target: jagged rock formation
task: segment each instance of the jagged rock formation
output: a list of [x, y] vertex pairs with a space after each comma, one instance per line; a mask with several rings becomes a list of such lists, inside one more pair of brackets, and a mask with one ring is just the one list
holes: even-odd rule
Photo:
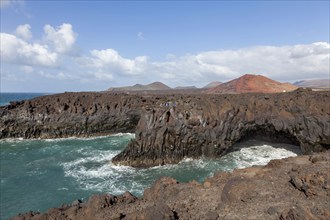
[[216, 93], [251, 93], [255, 92], [262, 93], [278, 93], [292, 91], [298, 88], [298, 87], [293, 85], [289, 83], [281, 83], [268, 78], [261, 75], [246, 74], [238, 78], [225, 83], [221, 84], [206, 91], [206, 93], [211, 93], [209, 94]]
[[22, 137], [23, 138], [56, 138], [74, 136], [86, 136], [108, 134], [122, 132], [134, 132], [140, 117], [142, 109], [148, 104], [154, 103], [154, 97], [145, 97], [121, 94], [93, 93], [88, 92], [84, 93], [66, 93], [46, 96], [19, 102], [12, 102], [9, 106], [0, 107], [0, 138]]
[[151, 188], [145, 190], [142, 198], [136, 198], [128, 192], [118, 196], [107, 194], [91, 196], [85, 203], [78, 200], [69, 205], [63, 205], [62, 207], [49, 209], [46, 213], [31, 212], [13, 217], [12, 220], [22, 220], [71, 219], [88, 220], [121, 219], [125, 220], [136, 219], [178, 219], [182, 220], [199, 219], [217, 220], [222, 219], [264, 219], [275, 220], [318, 219], [330, 219], [330, 150], [325, 152], [309, 156], [302, 156], [280, 160], [274, 160], [263, 167], [254, 167], [233, 171], [232, 173], [220, 172], [209, 178], [202, 184], [195, 181], [187, 183], [179, 183], [174, 179], [167, 177], [163, 177], [154, 183]]
[[182, 94], [162, 95], [134, 95], [103, 93], [67, 93], [42, 97], [22, 102], [15, 102], [8, 106], [0, 107], [0, 138], [20, 137], [27, 138], [55, 138], [73, 136], [80, 136], [103, 135], [121, 132], [135, 132], [137, 138], [131, 142], [125, 150], [114, 158], [114, 163], [136, 166], [151, 166], [168, 163], [177, 163], [185, 157], [197, 158], [202, 156], [213, 157], [218, 157], [230, 151], [233, 144], [239, 141], [252, 137], [266, 138], [271, 141], [283, 142], [300, 145], [304, 153], [328, 149], [330, 145], [330, 120], [329, 91], [315, 92], [302, 89], [291, 93], [267, 94], [237, 94], [215, 95], [186, 95]]
[[113, 163], [141, 167], [145, 167], [179, 162], [185, 157], [197, 158], [202, 156], [211, 157], [219, 157], [231, 150], [231, 146], [238, 141], [250, 138], [256, 138], [299, 145], [303, 153], [307, 153], [330, 148], [330, 108], [329, 104], [330, 92], [313, 92], [302, 89], [291, 93], [267, 94], [213, 95], [177, 96], [168, 96], [166, 105], [156, 106], [144, 111], [136, 129], [136, 139], [131, 141], [126, 149], [113, 159]]

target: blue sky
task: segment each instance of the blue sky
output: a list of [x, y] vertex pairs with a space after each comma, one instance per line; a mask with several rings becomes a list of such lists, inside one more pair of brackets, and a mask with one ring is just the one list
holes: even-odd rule
[[161, 81], [173, 87], [190, 85], [203, 86], [212, 81], [227, 81], [247, 73], [261, 74], [276, 80], [292, 82], [303, 79], [329, 78], [329, 1], [160, 1], [1, 1], [1, 92], [50, 92], [104, 90], [110, 87], [138, 84], [146, 84], [155, 81]]

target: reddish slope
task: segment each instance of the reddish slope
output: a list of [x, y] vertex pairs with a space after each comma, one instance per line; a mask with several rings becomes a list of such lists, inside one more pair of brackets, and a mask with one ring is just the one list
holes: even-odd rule
[[253, 92], [264, 93], [277, 93], [287, 91], [291, 91], [297, 89], [298, 87], [288, 83], [281, 83], [268, 78], [261, 75], [256, 75], [246, 74], [241, 77], [207, 90], [207, 93], [249, 93]]

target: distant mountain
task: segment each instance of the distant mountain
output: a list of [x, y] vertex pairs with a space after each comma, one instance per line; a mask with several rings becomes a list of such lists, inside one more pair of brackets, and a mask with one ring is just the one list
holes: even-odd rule
[[199, 89], [195, 86], [179, 86], [174, 88], [176, 90], [188, 90]]
[[206, 93], [250, 93], [254, 92], [263, 93], [276, 93], [290, 91], [297, 89], [298, 87], [295, 86], [289, 83], [281, 83], [268, 78], [261, 75], [257, 75], [247, 74], [240, 77], [238, 78], [222, 84], [215, 87], [207, 90]]
[[121, 92], [138, 91], [145, 91], [166, 90], [170, 90], [172, 89], [168, 86], [160, 82], [153, 82], [153, 83], [145, 85], [137, 84], [133, 86], [122, 87], [110, 88], [106, 91], [115, 91]]
[[318, 79], [314, 80], [304, 80], [298, 81], [294, 83], [292, 83], [296, 86], [301, 87], [318, 88], [330, 88], [330, 79]]
[[218, 81], [214, 81], [204, 86], [203, 88], [207, 89], [216, 87], [217, 86], [222, 84], [223, 83]]

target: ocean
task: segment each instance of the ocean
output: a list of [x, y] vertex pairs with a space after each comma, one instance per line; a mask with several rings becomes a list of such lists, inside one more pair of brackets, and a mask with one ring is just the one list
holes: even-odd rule
[[153, 182], [162, 176], [170, 176], [181, 182], [187, 182], [194, 180], [201, 182], [218, 171], [232, 171], [233, 169], [266, 164], [272, 159], [278, 159], [298, 155], [300, 150], [295, 146], [283, 144], [263, 143], [251, 140], [245, 143], [236, 151], [232, 152], [221, 158], [215, 159], [202, 158], [198, 159], [185, 158], [179, 164], [159, 166], [148, 168], [134, 168], [126, 166], [117, 166], [111, 163], [111, 159], [126, 147], [127, 143], [134, 138], [134, 134], [122, 133], [116, 135], [88, 138], [75, 138], [35, 140], [13, 139], [0, 140], [1, 187], [0, 192], [1, 199], [0, 208], [0, 219], [5, 220], [14, 215], [32, 210], [42, 212], [52, 207], [57, 207], [63, 204], [69, 204], [78, 199], [85, 200], [94, 193], [111, 193], [117, 195], [128, 191], [137, 196], [141, 196], [145, 188], [150, 187]]
[[1, 92], [0, 95], [0, 106], [8, 105], [10, 101], [19, 101], [29, 99], [31, 99], [40, 96], [48, 94], [46, 93], [5, 93]]

